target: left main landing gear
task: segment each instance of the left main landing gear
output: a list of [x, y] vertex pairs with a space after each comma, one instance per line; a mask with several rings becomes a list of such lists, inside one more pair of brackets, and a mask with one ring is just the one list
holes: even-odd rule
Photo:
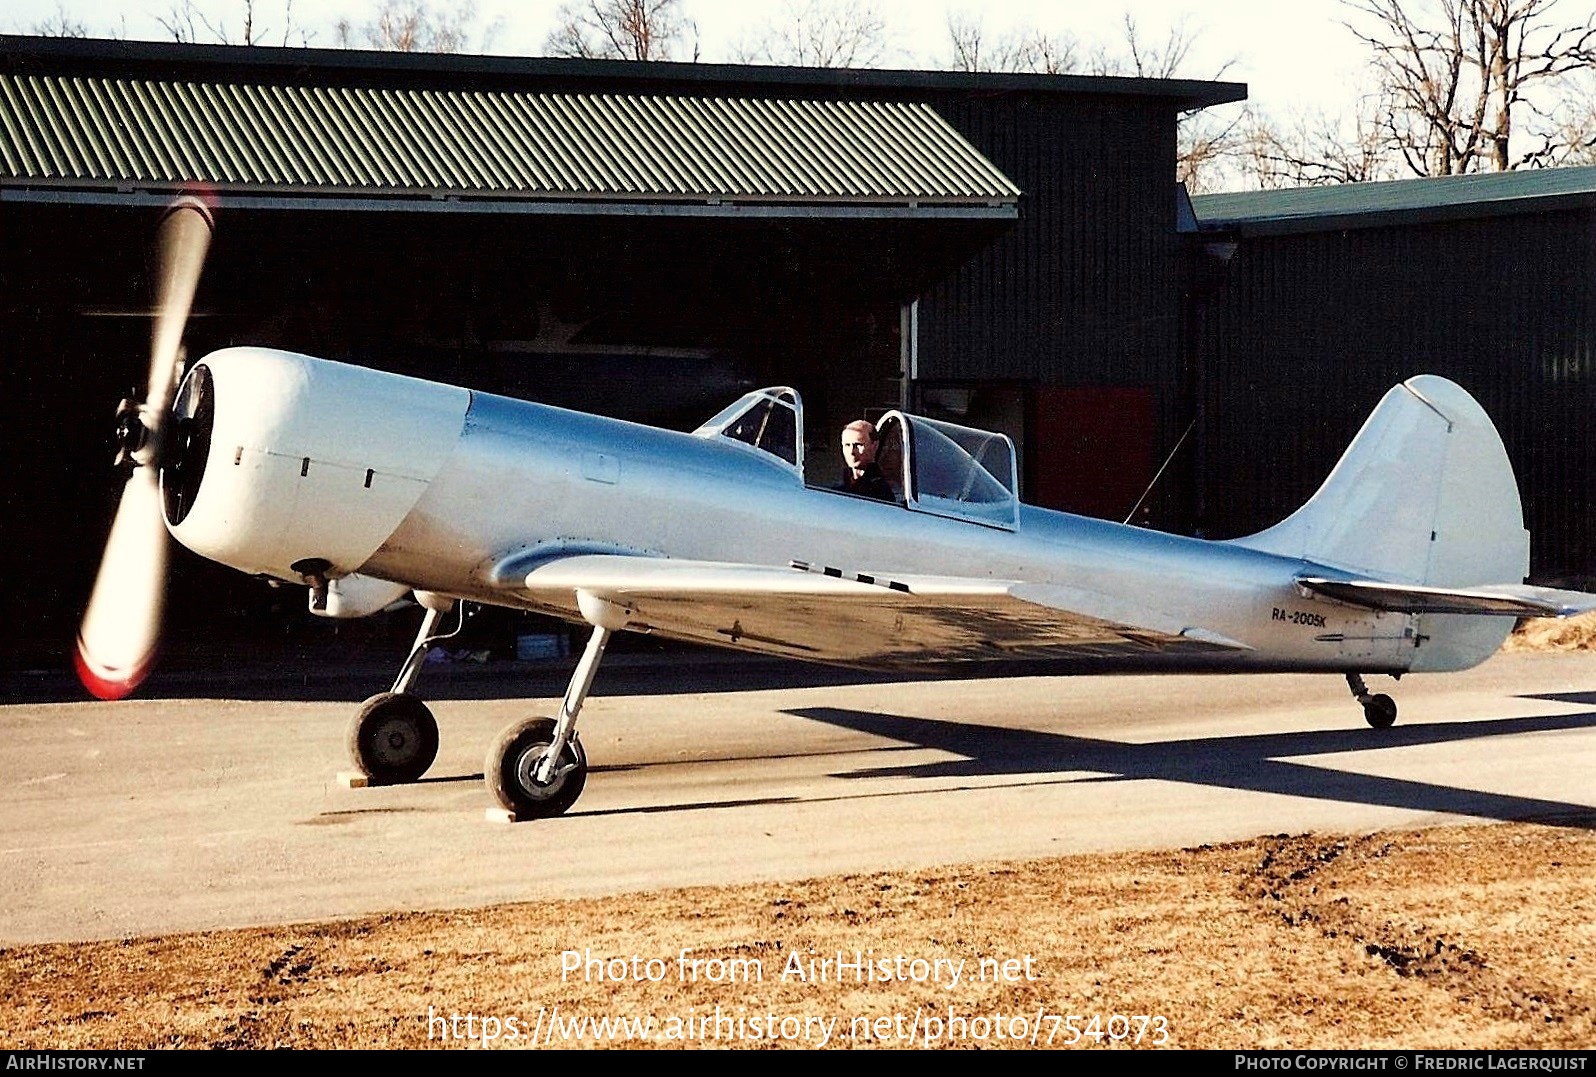
[[418, 697], [405, 693], [387, 692], [372, 696], [363, 703], [349, 729], [348, 744], [351, 758], [373, 785], [407, 784], [418, 780], [434, 762], [439, 744], [438, 726], [429, 709]]
[[365, 699], [349, 727], [347, 739], [351, 762], [374, 785], [408, 784], [417, 781], [432, 765], [440, 745], [437, 721], [423, 701], [411, 692], [419, 676], [429, 646], [453, 633], [438, 634], [436, 630], [443, 616], [455, 607], [453, 600], [420, 593], [416, 596], [427, 610], [409, 655], [391, 690]]
[[1388, 728], [1394, 724], [1398, 711], [1396, 702], [1388, 694], [1370, 694], [1361, 674], [1349, 673], [1346, 677], [1348, 685], [1354, 696], [1363, 707], [1365, 719], [1371, 727], [1378, 729]]
[[631, 611], [626, 607], [583, 590], [577, 592], [578, 607], [594, 629], [567, 689], [556, 721], [541, 716], [513, 724], [502, 732], [488, 752], [484, 765], [485, 783], [497, 802], [516, 820], [552, 817], [563, 813], [573, 805], [585, 785], [588, 763], [574, 727], [610, 637], [626, 624]]

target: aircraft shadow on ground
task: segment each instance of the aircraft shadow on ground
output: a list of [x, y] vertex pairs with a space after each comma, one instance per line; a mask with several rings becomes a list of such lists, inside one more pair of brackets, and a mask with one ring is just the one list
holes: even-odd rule
[[[949, 752], [961, 758], [911, 765], [857, 769], [837, 776], [852, 778], [902, 777], [936, 779], [1011, 776], [1042, 776], [1067, 771], [1088, 771], [1110, 776], [1077, 781], [1156, 780], [1508, 821], [1529, 821], [1583, 829], [1596, 829], [1596, 806], [1504, 794], [1333, 769], [1316, 763], [1294, 762], [1293, 757], [1318, 756], [1464, 742], [1490, 737], [1596, 728], [1596, 712], [1398, 726], [1385, 730], [1355, 729], [1203, 738], [1136, 744], [1058, 734], [827, 707], [791, 709], [785, 713], [839, 727]], [[1580, 698], [1541, 696], [1566, 702], [1596, 702], [1596, 694], [1579, 694]]]
[[1596, 706], [1596, 691], [1582, 691], [1578, 692], [1535, 694], [1526, 695], [1520, 698], [1587, 706]]

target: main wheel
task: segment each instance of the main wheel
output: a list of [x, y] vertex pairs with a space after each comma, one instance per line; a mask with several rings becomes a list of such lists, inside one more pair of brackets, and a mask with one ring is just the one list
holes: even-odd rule
[[560, 815], [573, 805], [584, 787], [587, 773], [587, 760], [579, 739], [573, 734], [562, 753], [553, 778], [547, 785], [537, 781], [536, 773], [548, 747], [553, 743], [555, 724], [551, 719], [539, 717], [513, 724], [502, 731], [489, 750], [484, 765], [485, 783], [498, 803], [519, 818], [542, 818]]
[[1396, 720], [1398, 708], [1394, 700], [1389, 695], [1380, 694], [1369, 697], [1363, 704], [1365, 718], [1370, 726], [1377, 729], [1389, 728]]
[[348, 744], [352, 762], [374, 785], [405, 784], [418, 780], [434, 762], [439, 744], [439, 735], [436, 721], [427, 706], [417, 697], [409, 694], [388, 692], [372, 696], [363, 703], [351, 724], [348, 735]]

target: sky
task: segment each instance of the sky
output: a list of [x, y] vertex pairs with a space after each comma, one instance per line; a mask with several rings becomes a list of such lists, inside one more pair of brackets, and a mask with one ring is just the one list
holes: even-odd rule
[[[1273, 115], [1319, 110], [1334, 114], [1351, 109], [1367, 58], [1342, 21], [1348, 9], [1340, 0], [1295, 0], [1289, 5], [1273, 0], [1107, 0], [869, 0], [881, 14], [892, 38], [893, 50], [878, 67], [930, 68], [949, 53], [947, 26], [949, 13], [979, 14], [984, 33], [992, 39], [1015, 27], [1029, 27], [1053, 34], [1071, 34], [1085, 45], [1122, 43], [1126, 14], [1134, 18], [1143, 41], [1163, 42], [1172, 27], [1181, 26], [1195, 39], [1190, 61], [1181, 76], [1248, 83], [1250, 102]], [[170, 40], [158, 19], [180, 5], [184, 0], [6, 0], [0, 18], [0, 32], [26, 33], [62, 12], [97, 36]], [[738, 44], [756, 37], [760, 29], [783, 14], [788, 0], [684, 0], [684, 9], [699, 27], [702, 60], [731, 61]], [[487, 52], [540, 56], [562, 0], [476, 0], [480, 26], [499, 24]], [[310, 33], [310, 45], [332, 45], [335, 21], [345, 16], [357, 25], [369, 18], [380, 0], [291, 0], [292, 23]], [[187, 0], [235, 35], [242, 24], [243, 0]], [[256, 0], [256, 24], [280, 33], [285, 24], [283, 0]], [[433, 0], [434, 9], [449, 8], [457, 0]]]

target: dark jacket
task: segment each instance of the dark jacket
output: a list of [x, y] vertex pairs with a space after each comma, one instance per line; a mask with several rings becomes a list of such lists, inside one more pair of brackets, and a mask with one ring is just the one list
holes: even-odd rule
[[867, 464], [860, 475], [856, 478], [849, 472], [837, 487], [838, 490], [852, 494], [889, 502], [897, 502], [897, 497], [876, 462]]

